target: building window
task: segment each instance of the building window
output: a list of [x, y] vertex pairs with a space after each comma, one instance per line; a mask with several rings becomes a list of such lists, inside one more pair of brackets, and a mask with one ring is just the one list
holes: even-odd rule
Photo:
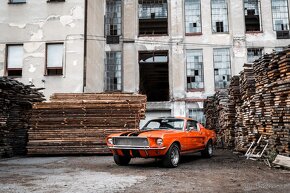
[[22, 76], [23, 57], [23, 45], [8, 45], [7, 48], [7, 63], [6, 67], [7, 75], [10, 76]]
[[231, 77], [230, 60], [230, 52], [228, 48], [217, 48], [213, 50], [214, 52], [214, 71], [215, 83], [215, 87], [216, 89], [220, 89], [227, 88], [228, 85]]
[[185, 0], [185, 29], [186, 33], [201, 33], [201, 5], [200, 0]]
[[193, 89], [204, 88], [203, 68], [203, 55], [202, 50], [187, 50], [186, 52], [187, 76], [187, 89]]
[[273, 27], [275, 31], [285, 31], [289, 30], [289, 24], [288, 7], [288, 1], [286, 0], [272, 0], [272, 11], [273, 23]]
[[248, 63], [253, 63], [253, 62], [261, 57], [262, 57], [263, 48], [248, 48], [247, 51], [247, 55], [248, 61], [247, 59]]
[[122, 61], [121, 52], [106, 52], [105, 67], [105, 90], [108, 91], [121, 91], [122, 89]]
[[46, 75], [63, 75], [63, 62], [64, 48], [62, 43], [54, 43], [52, 44], [47, 44], [46, 47], [46, 56], [47, 54], [46, 63]]
[[168, 17], [167, 10], [167, 0], [139, 0], [139, 9], [138, 7], [139, 13], [139, 35], [166, 35], [168, 30], [168, 22], [167, 15]]
[[275, 47], [275, 51], [277, 52], [281, 52], [285, 50], [286, 49], [288, 48], [286, 47]]
[[22, 3], [26, 3], [26, 0], [9, 0], [9, 3], [12, 4]]
[[211, 5], [212, 23], [212, 32], [216, 33], [221, 32], [227, 32], [229, 31], [228, 20], [228, 11], [227, 4], [226, 0], [211, 0]]
[[47, 0], [48, 4], [50, 2], [65, 2], [65, 0]]
[[261, 19], [260, 15], [261, 11], [260, 6], [260, 0], [244, 0], [245, 19], [245, 22], [246, 32], [261, 31], [262, 31], [261, 23]]
[[107, 0], [106, 2], [106, 6], [105, 25], [105, 34], [107, 39], [107, 43], [112, 44], [116, 43], [117, 45], [119, 42], [119, 37], [121, 34], [122, 14], [122, 5], [121, 0]]
[[193, 109], [189, 109], [189, 117], [195, 120], [200, 123], [205, 124], [205, 118], [204, 114], [203, 109], [199, 108], [191, 108]]

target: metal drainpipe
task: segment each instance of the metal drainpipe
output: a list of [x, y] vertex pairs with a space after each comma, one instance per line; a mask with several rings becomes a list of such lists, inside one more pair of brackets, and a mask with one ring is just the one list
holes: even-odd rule
[[84, 64], [83, 73], [83, 93], [85, 92], [86, 82], [86, 78], [87, 62], [87, 21], [88, 5], [88, 0], [85, 0], [84, 3], [84, 12], [85, 16], [84, 21], [84, 57], [83, 66]]

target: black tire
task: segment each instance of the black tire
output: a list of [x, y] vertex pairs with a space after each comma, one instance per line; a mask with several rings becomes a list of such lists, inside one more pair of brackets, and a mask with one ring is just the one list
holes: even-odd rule
[[207, 144], [204, 150], [201, 151], [201, 153], [202, 157], [207, 158], [209, 158], [213, 156], [213, 145], [212, 140], [209, 140], [207, 143]]
[[177, 167], [179, 163], [180, 159], [180, 151], [179, 146], [175, 143], [173, 143], [170, 147], [162, 161], [164, 167], [173, 168]]
[[128, 165], [131, 159], [131, 157], [125, 156], [114, 155], [113, 158], [114, 156], [114, 160], [116, 164], [120, 166], [124, 166]]

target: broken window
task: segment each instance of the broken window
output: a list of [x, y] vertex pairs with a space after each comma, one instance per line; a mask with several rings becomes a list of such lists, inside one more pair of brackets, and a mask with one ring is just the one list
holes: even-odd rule
[[245, 19], [245, 22], [246, 32], [261, 31], [261, 21], [260, 12], [261, 14], [260, 5], [260, 0], [244, 0]]
[[112, 52], [106, 52], [105, 67], [105, 91], [121, 91], [122, 89], [122, 59], [121, 52], [114, 52], [110, 51]]
[[202, 50], [187, 50], [186, 53], [187, 72], [187, 88], [189, 89], [204, 88], [203, 68], [203, 55]]
[[205, 122], [205, 118], [204, 114], [203, 109], [199, 108], [191, 108], [193, 109], [188, 109], [189, 113], [189, 117], [195, 120], [200, 123], [204, 124]]
[[63, 43], [55, 43], [51, 44], [47, 44], [46, 47], [47, 56], [46, 59], [46, 75], [63, 75], [63, 58], [64, 50]]
[[13, 4], [16, 3], [14, 4], [19, 3], [26, 3], [26, 0], [9, 0], [9, 3]]
[[7, 67], [6, 71], [8, 76], [22, 76], [23, 57], [23, 45], [8, 45], [7, 48]]
[[108, 45], [109, 44], [118, 44], [119, 42], [119, 37], [121, 34], [122, 13], [122, 5], [121, 0], [106, 0], [106, 6], [105, 25], [105, 33]]
[[289, 24], [288, 7], [288, 1], [286, 0], [272, 0], [272, 11], [273, 23], [273, 27], [275, 31], [288, 31], [289, 29]]
[[140, 79], [140, 93], [143, 94], [147, 95], [147, 100], [151, 102], [154, 101], [168, 101], [169, 99], [169, 86], [168, 63], [168, 52], [166, 51], [157, 51], [153, 52], [139, 52], [139, 65], [140, 73], [139, 71]]
[[212, 23], [212, 32], [227, 32], [229, 31], [228, 22], [228, 11], [227, 4], [226, 0], [211, 0], [211, 5]]
[[227, 88], [228, 85], [231, 77], [230, 60], [230, 52], [228, 48], [217, 48], [213, 50], [214, 52], [214, 71], [215, 83], [215, 87], [216, 89], [220, 89]]
[[201, 5], [200, 0], [185, 0], [185, 29], [186, 33], [201, 33]]
[[139, 35], [166, 35], [168, 30], [167, 7], [167, 0], [139, 0], [139, 30]]
[[262, 57], [263, 48], [248, 48], [247, 51], [248, 63], [253, 63], [253, 62], [261, 57]]

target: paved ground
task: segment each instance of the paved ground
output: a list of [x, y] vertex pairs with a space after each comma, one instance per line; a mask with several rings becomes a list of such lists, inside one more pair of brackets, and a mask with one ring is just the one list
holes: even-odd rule
[[162, 168], [159, 162], [153, 159], [134, 159], [129, 166], [123, 167], [117, 166], [113, 161], [111, 156], [71, 157], [16, 158], [4, 160], [0, 160], [0, 192], [3, 193], [17, 192], [22, 193], [30, 192], [43, 193], [70, 193], [83, 192], [87, 193], [118, 192], [134, 193], [149, 192], [167, 193], [174, 192], [220, 192], [224, 193], [255, 192], [262, 193], [269, 192], [290, 193], [290, 171], [279, 169], [272, 169], [261, 163], [241, 158], [225, 150], [216, 150], [215, 156], [210, 159], [203, 159], [198, 155], [186, 156], [182, 158], [182, 162], [178, 168], [170, 169]]

